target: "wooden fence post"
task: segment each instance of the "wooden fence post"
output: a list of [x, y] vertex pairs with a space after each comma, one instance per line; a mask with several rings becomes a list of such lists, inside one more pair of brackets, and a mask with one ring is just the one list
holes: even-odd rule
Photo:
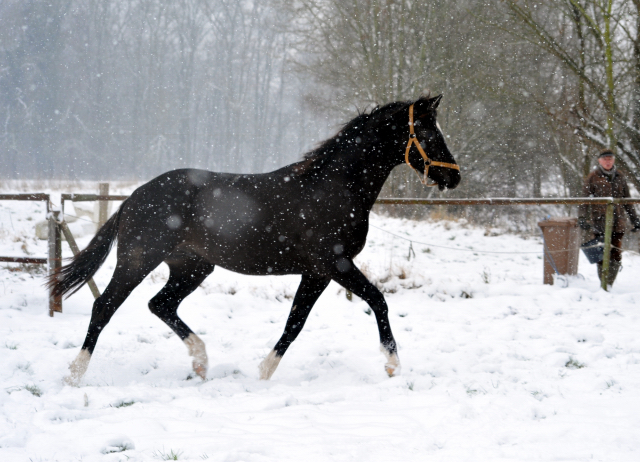
[[[48, 228], [48, 274], [51, 275], [55, 273], [61, 266], [62, 253], [61, 248], [61, 235], [58, 223], [60, 212], [58, 211], [51, 211], [48, 218], [49, 219]], [[52, 289], [50, 289], [49, 298], [49, 313], [50, 317], [53, 317], [55, 312], [62, 312], [62, 296], [54, 296], [52, 293]]]
[[[99, 210], [98, 229], [100, 229], [106, 222], [108, 218], [108, 207], [109, 201], [99, 201]], [[99, 196], [105, 196], [109, 195], [109, 183], [99, 183]]]
[[612, 203], [606, 204], [605, 227], [605, 232], [604, 251], [602, 269], [602, 276], [601, 287], [606, 291], [608, 290], [607, 281], [608, 281], [610, 266], [611, 244], [612, 238], [614, 209], [615, 205]]

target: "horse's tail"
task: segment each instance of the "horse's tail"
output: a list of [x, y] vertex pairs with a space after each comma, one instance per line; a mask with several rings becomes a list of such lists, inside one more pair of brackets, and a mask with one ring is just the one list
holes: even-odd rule
[[123, 208], [124, 202], [115, 214], [112, 215], [106, 223], [102, 226], [86, 248], [74, 256], [70, 263], [60, 268], [54, 273], [49, 276], [46, 285], [54, 296], [71, 295], [77, 291], [92, 278], [105, 261], [112, 247], [117, 236], [120, 218]]

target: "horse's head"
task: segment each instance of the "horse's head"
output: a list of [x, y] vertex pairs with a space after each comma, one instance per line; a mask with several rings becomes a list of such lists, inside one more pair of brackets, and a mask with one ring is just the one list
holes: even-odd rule
[[[436, 110], [441, 100], [442, 94], [433, 98], [420, 98], [408, 107], [405, 112], [408, 125], [407, 129], [409, 140], [405, 150], [405, 162], [413, 169], [420, 174], [422, 183], [429, 186], [438, 186], [440, 190], [453, 189], [459, 184], [461, 178], [459, 168], [455, 161], [446, 144], [444, 136], [436, 120]], [[430, 178], [434, 183], [428, 184]]]

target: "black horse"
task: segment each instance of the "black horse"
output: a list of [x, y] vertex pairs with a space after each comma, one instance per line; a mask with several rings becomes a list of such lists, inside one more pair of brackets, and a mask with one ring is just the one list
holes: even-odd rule
[[302, 161], [265, 174], [229, 174], [190, 169], [175, 170], [161, 175], [135, 190], [99, 231], [87, 247], [48, 280], [56, 295], [76, 292], [95, 273], [104, 262], [117, 236], [117, 264], [112, 278], [104, 292], [94, 303], [88, 331], [81, 351], [71, 365], [67, 383], [77, 384], [86, 370], [100, 334], [118, 308], [138, 284], [163, 261], [170, 267], [170, 276], [166, 284], [149, 303], [149, 309], [170, 327], [187, 345], [195, 373], [205, 379], [208, 361], [204, 343], [177, 315], [179, 304], [202, 283], [217, 265], [242, 274], [257, 275], [302, 274], [282, 338], [260, 365], [260, 379], [269, 379], [289, 346], [299, 334], [314, 304], [332, 279], [367, 302], [376, 316], [382, 350], [387, 359], [386, 370], [390, 377], [399, 372], [397, 348], [388, 320], [388, 310], [383, 294], [354, 266], [353, 259], [364, 247], [368, 230], [369, 213], [385, 181], [393, 168], [405, 161], [415, 170], [436, 182], [440, 189], [455, 188], [461, 179], [459, 171], [436, 122], [436, 111], [441, 95], [433, 98], [423, 97], [413, 102], [394, 102], [359, 115], [344, 126], [340, 132], [306, 155]]

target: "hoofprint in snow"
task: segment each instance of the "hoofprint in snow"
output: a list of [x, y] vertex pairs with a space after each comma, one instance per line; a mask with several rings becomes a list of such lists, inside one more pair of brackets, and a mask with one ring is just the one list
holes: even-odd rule
[[[611, 292], [600, 291], [593, 266], [580, 258], [580, 278], [571, 279], [568, 288], [542, 285], [541, 241], [472, 228], [459, 222], [417, 222], [372, 216], [372, 224], [407, 238], [460, 249], [456, 250], [414, 244], [415, 257], [408, 261], [409, 243], [372, 227], [366, 249], [356, 261], [385, 292], [402, 363], [401, 375], [389, 379], [383, 367], [389, 359], [380, 354], [375, 320], [362, 300], [347, 301], [343, 289], [332, 283], [319, 300], [300, 336], [283, 358], [270, 381], [260, 381], [258, 368], [282, 333], [299, 277], [245, 277], [218, 268], [182, 305], [180, 314], [207, 346], [208, 372], [204, 382], [193, 375], [189, 348], [146, 308], [149, 299], [160, 290], [169, 273], [160, 266], [137, 288], [106, 327], [79, 387], [69, 387], [62, 382], [84, 339], [93, 299], [87, 287], [64, 302], [64, 313], [49, 319], [43, 280], [36, 266], [28, 272], [15, 272], [16, 265], [2, 264], [0, 275], [0, 461], [151, 461], [156, 460], [275, 461], [572, 460], [640, 461], [640, 284], [640, 257], [625, 253], [623, 270]], [[45, 215], [42, 204], [4, 202], [0, 204], [0, 255], [46, 255], [46, 243], [32, 238], [34, 223]], [[100, 289], [109, 281], [116, 260], [113, 253], [95, 278]], [[81, 247], [88, 244], [89, 236], [78, 239]], [[481, 254], [480, 250], [514, 253]]]

